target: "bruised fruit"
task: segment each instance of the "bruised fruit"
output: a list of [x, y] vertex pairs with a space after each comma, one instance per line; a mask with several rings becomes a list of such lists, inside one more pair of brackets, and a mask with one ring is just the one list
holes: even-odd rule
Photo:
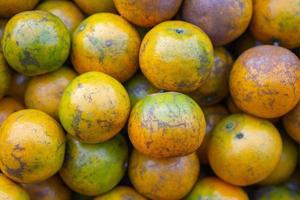
[[235, 186], [234, 186], [219, 179], [214, 177], [207, 177], [197, 182], [193, 189], [185, 199], [186, 200], [201, 200], [199, 199], [216, 200], [218, 199], [223, 200], [249, 200], [249, 198], [247, 194], [242, 188]]
[[115, 78], [121, 82], [128, 80], [135, 73], [138, 68], [138, 58], [140, 43], [140, 37], [138, 33], [134, 28], [134, 27], [121, 17], [117, 15], [108, 13], [98, 13], [87, 18], [78, 26], [73, 35], [72, 48], [72, 54], [71, 56], [73, 65], [78, 73], [82, 73], [90, 71], [98, 71], [103, 72]]
[[224, 1], [216, 0], [185, 0], [183, 6], [182, 15], [184, 20], [194, 24], [198, 26], [204, 30], [212, 40], [213, 44], [217, 46], [223, 45], [227, 44], [240, 36], [246, 29], [250, 21], [252, 14], [252, 0], [228, 0]]
[[11, 72], [5, 60], [1, 51], [0, 52], [0, 99], [4, 96], [10, 86], [11, 80]]
[[230, 71], [233, 63], [233, 59], [229, 53], [225, 48], [221, 47], [216, 47], [214, 50], [214, 64], [208, 77], [204, 83], [197, 89], [191, 93], [189, 93], [189, 97], [190, 95], [196, 102], [202, 106], [209, 106], [215, 104], [219, 102], [229, 94], [228, 84], [229, 76]]
[[4, 55], [9, 65], [17, 71], [25, 75], [32, 76], [42, 74], [53, 71], [61, 67], [69, 55], [70, 43], [70, 34], [61, 20], [57, 17], [45, 11], [27, 11], [18, 14], [11, 18], [7, 24], [4, 33], [2, 41], [2, 46]]
[[156, 159], [145, 156], [137, 151], [133, 150], [130, 160], [129, 165], [129, 176], [132, 183], [136, 190], [142, 194], [146, 197], [152, 199], [170, 199], [174, 200], [181, 199], [191, 190], [196, 181], [197, 181], [200, 169], [199, 161], [196, 154], [194, 153], [185, 156], [163, 159]]
[[162, 158], [186, 155], [195, 151], [198, 149], [204, 137], [206, 125], [203, 113], [200, 107], [189, 97], [183, 94], [172, 92], [162, 93], [149, 95], [144, 98], [135, 105], [131, 112], [128, 124], [128, 134], [133, 145], [137, 150], [146, 155], [157, 158]]
[[221, 178], [227, 182], [236, 185], [245, 186], [260, 182], [272, 173], [280, 159], [282, 148], [282, 143], [280, 135], [278, 131], [273, 124], [266, 120], [252, 117], [245, 114], [234, 114], [222, 120], [215, 128], [212, 133], [209, 141], [208, 154], [209, 162], [214, 172]]
[[30, 198], [26, 191], [20, 186], [12, 181], [2, 174], [0, 172], [0, 199], [3, 200], [30, 200]]
[[112, 189], [122, 178], [126, 170], [128, 153], [128, 148], [125, 140], [122, 135], [117, 135], [117, 136], [106, 142], [94, 144], [90, 144], [82, 143], [70, 137], [67, 138], [66, 159], [62, 168], [60, 174], [65, 183], [73, 190], [79, 193], [89, 196], [93, 196], [102, 194]]
[[0, 144], [2, 151], [0, 151], [1, 169], [2, 172], [14, 181], [24, 183], [30, 183], [39, 182], [47, 179], [56, 173], [61, 167], [63, 163], [65, 151], [65, 137], [62, 129], [56, 121], [48, 115], [38, 110], [27, 109], [16, 112], [10, 115], [3, 123], [0, 129]]
[[153, 86], [141, 73], [137, 74], [132, 78], [125, 84], [125, 87], [128, 93], [130, 100], [132, 108], [138, 101], [142, 99], [149, 94], [158, 93], [160, 90]]
[[113, 0], [117, 9], [122, 16], [132, 23], [139, 26], [144, 27], [151, 27], [156, 25], [162, 22], [170, 19], [175, 16], [180, 7], [182, 0], [126, 0]]
[[30, 80], [26, 90], [25, 97], [25, 103], [27, 108], [37, 109], [47, 113], [56, 119], [58, 119], [58, 109], [60, 100], [63, 94], [64, 90], [71, 81], [73, 79], [76, 77], [76, 73], [73, 70], [66, 67], [57, 70], [57, 71], [34, 77]]
[[150, 82], [160, 89], [182, 92], [190, 92], [195, 90], [201, 86], [208, 77], [213, 65], [213, 48], [209, 38], [201, 29], [194, 25], [181, 21], [167, 21], [156, 26], [146, 34], [142, 42], [140, 53], [140, 66], [143, 73]]
[[3, 122], [8, 116], [14, 112], [24, 109], [24, 105], [19, 101], [13, 98], [9, 97], [6, 97], [0, 100], [0, 126], [1, 126]]
[[299, 143], [300, 143], [300, 125], [299, 127], [300, 121], [300, 103], [298, 103], [296, 107], [290, 112], [282, 118], [283, 120], [283, 124], [286, 131], [289, 135], [291, 137], [296, 141]]
[[6, 17], [8, 18], [13, 16], [14, 15], [23, 11], [30, 10], [32, 10], [39, 1], [40, 0], [0, 0], [0, 17]]
[[113, 1], [114, 0], [78, 0], [74, 0], [74, 1], [82, 11], [86, 12], [85, 13], [90, 15], [95, 13], [106, 12], [116, 12], [115, 7]]
[[65, 25], [71, 34], [84, 18], [84, 17], [80, 10], [76, 6], [75, 4], [70, 1], [63, 1], [55, 0], [49, 1], [50, 0], [43, 2], [35, 9], [42, 10], [52, 13], [59, 18], [60, 18]]
[[62, 124], [65, 129], [69, 134], [83, 142], [92, 143], [96, 143], [105, 141], [111, 138], [118, 133], [125, 126], [130, 110], [130, 101], [127, 93], [124, 87], [115, 79], [101, 72], [88, 72], [76, 77], [66, 88], [60, 102], [59, 109], [59, 117]]
[[251, 31], [256, 38], [264, 42], [278, 42], [280, 45], [290, 49], [295, 48], [300, 46], [300, 35], [294, 33], [298, 33], [300, 30], [299, 22], [300, 24], [300, 14], [299, 16], [300, 8], [300, 0], [255, 0], [254, 3], [254, 7], [253, 16], [250, 28]]
[[294, 108], [300, 99], [300, 62], [296, 55], [291, 52], [290, 50], [280, 47], [268, 45], [264, 45], [249, 49], [240, 56], [236, 61], [231, 71], [229, 84], [232, 97], [238, 107], [245, 112], [263, 118], [276, 118], [284, 115]]
[[300, 200], [300, 195], [296, 192], [288, 189], [282, 186], [270, 186], [266, 187], [262, 187], [257, 190], [254, 194], [253, 200]]
[[7, 95], [12, 97], [18, 99], [23, 102], [25, 93], [28, 83], [30, 79], [30, 77], [24, 75], [16, 72], [13, 72], [11, 78], [11, 82], [7, 91]]
[[33, 184], [23, 184], [23, 188], [27, 191], [31, 199], [32, 200], [70, 200], [71, 198], [71, 192], [63, 183], [59, 176], [54, 176], [44, 181]]
[[281, 183], [285, 181], [291, 176], [295, 169], [297, 165], [297, 160], [298, 156], [297, 147], [294, 142], [290, 139], [288, 137], [284, 136], [283, 138], [282, 136], [282, 151], [280, 159], [275, 168], [269, 176], [259, 183], [262, 185], [273, 185]]
[[146, 200], [146, 198], [145, 198], [139, 194], [133, 189], [127, 186], [118, 186], [116, 187], [110, 191], [100, 196], [95, 198], [94, 200]]

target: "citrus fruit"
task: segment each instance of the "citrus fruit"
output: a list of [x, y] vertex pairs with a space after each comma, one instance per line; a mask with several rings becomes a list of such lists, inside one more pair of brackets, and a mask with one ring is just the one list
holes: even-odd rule
[[299, 27], [300, 19], [300, 14], [299, 16], [300, 8], [300, 0], [265, 0], [261, 1], [259, 0], [254, 2], [253, 16], [250, 28], [251, 31], [255, 37], [263, 42], [278, 42], [282, 46], [289, 48], [295, 48], [300, 46], [300, 38], [299, 34], [294, 34], [300, 31], [300, 25]]
[[263, 187], [258, 189], [255, 193], [253, 199], [256, 200], [300, 200], [300, 195], [294, 191], [288, 189], [282, 186], [269, 186], [267, 187]]
[[74, 0], [74, 1], [78, 6], [82, 10], [87, 14], [91, 15], [92, 14], [102, 12], [116, 12], [114, 5], [113, 0], [100, 0], [102, 1], [96, 0]]
[[40, 0], [0, 0], [0, 17], [7, 17], [7, 18], [11, 17], [16, 14], [20, 12], [28, 10], [32, 10], [39, 1]]
[[128, 153], [128, 148], [125, 140], [122, 135], [118, 135], [110, 140], [102, 143], [94, 144], [90, 144], [82, 143], [70, 137], [67, 137], [66, 159], [63, 166], [60, 171], [60, 174], [65, 183], [73, 190], [79, 193], [90, 196], [94, 196], [102, 194], [112, 189], [122, 178], [125, 172]]
[[94, 200], [146, 200], [146, 198], [145, 198], [139, 194], [133, 189], [131, 187], [125, 186], [118, 186], [116, 187], [110, 191], [100, 196], [95, 198]]
[[51, 13], [60, 18], [65, 25], [71, 34], [84, 18], [84, 16], [76, 5], [70, 1], [62, 1], [56, 0], [48, 1], [50, 0], [46, 1], [45, 1], [38, 5], [39, 6], [35, 9], [46, 11]]
[[11, 80], [11, 72], [5, 60], [1, 51], [0, 52], [0, 99], [4, 96], [10, 86]]
[[249, 200], [249, 198], [246, 192], [241, 188], [227, 183], [215, 177], [205, 177], [204, 179], [200, 179], [196, 184], [192, 190], [187, 196], [184, 200], [191, 200], [208, 199], [215, 200], [213, 199], [228, 200]]
[[229, 94], [228, 84], [229, 76], [230, 71], [233, 63], [232, 57], [226, 49], [222, 47], [216, 47], [214, 50], [214, 64], [208, 77], [204, 83], [197, 89], [191, 93], [189, 93], [189, 97], [190, 95], [196, 102], [202, 106], [209, 106], [215, 104], [219, 102]]
[[72, 54], [71, 56], [73, 65], [78, 73], [82, 73], [90, 71], [98, 71], [107, 73], [121, 82], [128, 80], [135, 73], [138, 68], [138, 56], [140, 44], [140, 37], [137, 31], [125, 20], [121, 17], [117, 15], [109, 13], [98, 13], [87, 18], [78, 26], [73, 35], [72, 45]]
[[60, 99], [63, 94], [64, 90], [71, 81], [73, 79], [76, 77], [76, 73], [71, 69], [66, 67], [62, 67], [56, 71], [52, 72], [46, 74], [33, 77], [29, 82], [25, 94], [25, 103], [27, 108], [37, 109], [45, 112], [56, 119], [58, 119], [58, 110]]
[[232, 69], [230, 76], [230, 82], [229, 82], [231, 94], [234, 101], [240, 109], [250, 114], [263, 118], [276, 118], [284, 115], [294, 108], [300, 99], [300, 62], [296, 55], [287, 49], [269, 45], [264, 45], [252, 48], [244, 52], [236, 61]]
[[195, 151], [198, 149], [204, 137], [206, 125], [203, 113], [200, 107], [189, 97], [183, 94], [172, 92], [162, 93], [149, 95], [138, 102], [134, 107], [131, 112], [128, 124], [128, 132], [131, 142], [135, 148], [143, 154], [158, 158], [162, 158], [186, 155]]
[[10, 66], [19, 72], [30, 76], [42, 74], [56, 70], [64, 63], [68, 56], [70, 47], [70, 36], [68, 31], [62, 21], [57, 17], [45, 11], [27, 11], [18, 14], [11, 18], [7, 24], [4, 33], [2, 41], [3, 52], [6, 59]]
[[198, 26], [204, 30], [212, 40], [213, 44], [217, 46], [223, 45], [227, 44], [240, 36], [246, 29], [251, 19], [252, 13], [252, 0], [228, 0], [224, 1], [214, 0], [188, 0], [184, 2], [182, 12], [183, 19]]
[[75, 138], [87, 143], [96, 143], [105, 141], [111, 138], [119, 132], [124, 127], [130, 112], [130, 101], [127, 93], [124, 87], [115, 79], [101, 72], [88, 72], [76, 77], [66, 88], [60, 102], [59, 109], [59, 117], [62, 124], [66, 131]]
[[272, 173], [280, 159], [282, 148], [282, 143], [280, 135], [278, 131], [273, 124], [266, 120], [252, 117], [245, 114], [234, 114], [222, 120], [215, 128], [211, 134], [208, 149], [208, 156], [210, 165], [216, 174], [225, 181], [234, 185], [245, 186], [260, 182]]
[[0, 100], [0, 126], [7, 117], [14, 112], [24, 109], [24, 107], [23, 103], [18, 100], [15, 99], [10, 97], [4, 97], [4, 98]]
[[25, 92], [29, 81], [30, 79], [31, 78], [20, 73], [14, 72], [13, 72], [11, 76], [11, 80], [9, 86], [8, 85], [7, 95], [20, 100], [21, 101], [25, 100], [24, 99]]
[[196, 26], [186, 22], [180, 21], [167, 21], [156, 26], [147, 33], [142, 42], [140, 53], [140, 66], [143, 73], [150, 82], [160, 89], [182, 92], [190, 92], [200, 87], [207, 78], [213, 65], [213, 48], [209, 38], [201, 29]]
[[39, 182], [47, 179], [56, 173], [61, 167], [63, 163], [65, 151], [65, 137], [62, 129], [56, 121], [48, 115], [38, 110], [27, 109], [25, 110], [18, 111], [10, 115], [3, 123], [0, 130], [0, 144], [2, 151], [0, 151], [1, 171], [10, 178], [16, 182], [27, 183]]
[[141, 0], [137, 1], [127, 0], [113, 0], [118, 11], [122, 16], [132, 23], [139, 26], [146, 27], [151, 27], [156, 25], [164, 21], [171, 19], [176, 14], [180, 7], [182, 0]]
[[290, 112], [282, 118], [283, 120], [283, 124], [286, 131], [289, 135], [291, 137], [296, 141], [299, 143], [300, 143], [300, 126], [299, 128], [300, 120], [300, 104], [296, 104], [298, 105]]
[[152, 199], [170, 199], [175, 200], [183, 198], [186, 194], [190, 191], [197, 180], [199, 174], [200, 168], [199, 161], [196, 154], [194, 153], [185, 156], [163, 159], [156, 159], [145, 156], [137, 151], [133, 150], [129, 163], [129, 167], [128, 171], [130, 179], [135, 189], [146, 197]]
[[154, 86], [145, 78], [143, 74], [139, 73], [138, 73], [125, 84], [125, 87], [128, 93], [130, 100], [132, 108], [138, 101], [142, 99], [149, 94], [157, 93], [161, 90], [158, 89]]
[[0, 172], [0, 199], [7, 200], [30, 200], [29, 196], [25, 190], [20, 186], [12, 181], [2, 174]]
[[291, 176], [295, 169], [297, 165], [297, 161], [298, 155], [297, 147], [295, 143], [292, 140], [285, 136], [286, 137], [282, 137], [282, 151], [280, 159], [275, 168], [269, 176], [259, 183], [262, 185], [273, 185], [281, 183], [285, 181]]
[[71, 195], [71, 191], [65, 186], [59, 176], [56, 175], [44, 181], [38, 183], [30, 184], [23, 184], [23, 188], [27, 191], [31, 199], [32, 200], [70, 200]]

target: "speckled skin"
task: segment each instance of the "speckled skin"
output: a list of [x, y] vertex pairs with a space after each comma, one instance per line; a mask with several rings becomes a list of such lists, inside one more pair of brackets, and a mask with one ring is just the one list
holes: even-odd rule
[[142, 42], [140, 53], [140, 66], [143, 73], [151, 83], [158, 88], [171, 91], [184, 92], [190, 92], [195, 90], [201, 86], [205, 81], [207, 79], [213, 65], [213, 48], [210, 40], [206, 34], [198, 27], [189, 23], [181, 21], [167, 21], [156, 26], [147, 33]]
[[283, 117], [282, 119], [284, 127], [286, 131], [289, 135], [291, 137], [296, 141], [299, 143], [300, 143], [300, 104], [298, 103], [296, 107], [290, 112]]
[[79, 193], [89, 196], [94, 196], [102, 194], [112, 189], [122, 178], [126, 170], [128, 153], [128, 148], [125, 140], [121, 134], [112, 139], [103, 143], [93, 144], [88, 144], [82, 143], [70, 137], [69, 136], [67, 142], [66, 159], [62, 168], [60, 174], [66, 184], [73, 190]]
[[27, 86], [30, 79], [30, 77], [24, 75], [16, 72], [13, 72], [11, 76], [11, 79], [8, 90], [7, 91], [7, 95], [12, 97], [18, 99], [23, 102], [24, 101], [24, 97]]
[[273, 124], [267, 121], [244, 114], [234, 114], [222, 120], [215, 128], [211, 134], [208, 150], [208, 156], [210, 165], [216, 174], [225, 181], [234, 185], [245, 186], [260, 182], [269, 175], [275, 168], [280, 159], [282, 148], [282, 141], [279, 133]]
[[65, 1], [54, 0], [50, 1], [47, 1], [40, 3], [36, 9], [41, 10], [47, 11], [55, 15], [61, 19], [71, 34], [81, 22], [84, 18], [83, 14], [82, 13], [79, 9], [74, 3], [70, 1]]
[[292, 140], [285, 136], [283, 137], [282, 138], [282, 151], [280, 159], [275, 168], [272, 172], [267, 178], [260, 182], [261, 185], [273, 185], [281, 183], [288, 180], [296, 168], [297, 164], [298, 157], [298, 153], [296, 144]]
[[74, 1], [82, 11], [89, 15], [96, 13], [105, 12], [111, 12], [115, 13], [116, 11], [113, 1], [114, 0], [100, 0], [102, 1], [96, 0], [74, 0]]
[[122, 16], [132, 23], [139, 26], [144, 27], [151, 27], [156, 25], [162, 22], [170, 19], [175, 16], [180, 7], [182, 0], [114, 0], [117, 9]]
[[266, 187], [263, 187], [258, 189], [255, 193], [253, 200], [300, 200], [300, 196], [299, 194], [284, 187], [280, 186], [270, 186]]
[[4, 96], [8, 89], [10, 85], [11, 81], [11, 72], [8, 65], [7, 64], [1, 51], [0, 52], [0, 99]]
[[0, 17], [6, 17], [8, 18], [13, 16], [14, 15], [23, 11], [30, 10], [32, 10], [39, 1], [40, 0], [4, 0], [0, 0]]
[[145, 198], [136, 192], [133, 188], [126, 186], [118, 186], [116, 187], [110, 191], [102, 195], [95, 198], [93, 199], [96, 200], [146, 200], [146, 198]]
[[0, 172], [0, 199], [5, 200], [30, 200], [30, 198], [26, 191], [19, 185], [15, 183], [2, 174]]
[[232, 97], [238, 107], [245, 112], [263, 118], [276, 118], [284, 115], [294, 108], [300, 99], [300, 62], [297, 56], [287, 49], [269, 45], [264, 45], [252, 48], [243, 53], [236, 61], [231, 71], [229, 84]]
[[72, 45], [72, 54], [71, 56], [73, 65], [78, 73], [82, 73], [90, 71], [98, 71], [107, 73], [121, 82], [124, 82], [134, 75], [134, 74], [138, 68], [138, 56], [141, 40], [138, 33], [131, 24], [130, 24], [120, 16], [109, 13], [98, 13], [87, 18], [78, 26], [73, 35]]
[[136, 190], [142, 194], [146, 197], [151, 199], [170, 200], [174, 200], [181, 199], [191, 190], [193, 186], [197, 181], [200, 170], [200, 166], [199, 161], [195, 153], [190, 154], [186, 156], [164, 159], [156, 159], [145, 156], [141, 154], [135, 150], [133, 150], [130, 160], [129, 165], [129, 176], [132, 183]]
[[221, 47], [216, 47], [214, 50], [214, 64], [208, 77], [202, 85], [196, 90], [188, 94], [190, 96], [199, 104], [202, 106], [208, 106], [213, 105], [219, 102], [229, 94], [229, 90], [228, 85], [229, 75], [233, 62], [233, 58], [225, 48]]
[[56, 71], [43, 75], [32, 77], [28, 84], [25, 94], [25, 99], [24, 99], [26, 107], [43, 111], [50, 115], [56, 119], [58, 119], [58, 113], [59, 103], [63, 94], [64, 90], [71, 81], [76, 77], [76, 73], [71, 69], [66, 67], [62, 67]]
[[38, 110], [26, 109], [11, 114], [3, 123], [0, 130], [0, 146], [4, 150], [0, 151], [1, 167], [1, 171], [14, 181], [24, 183], [31, 183], [43, 181], [54, 175], [61, 167], [63, 163], [65, 151], [65, 137], [62, 129], [56, 121], [48, 115]]
[[71, 135], [84, 142], [91, 143], [96, 143], [105, 141], [111, 138], [119, 132], [124, 127], [130, 112], [130, 101], [127, 93], [125, 89], [118, 81], [103, 73], [99, 72], [88, 72], [77, 77], [66, 87], [59, 106], [59, 117], [62, 124], [66, 131]]
[[205, 133], [206, 125], [203, 113], [200, 107], [189, 97], [183, 94], [171, 92], [163, 93], [149, 95], [137, 103], [132, 110], [128, 124], [128, 132], [132, 145], [142, 153], [157, 158], [164, 158], [185, 155], [196, 151], [199, 147], [204, 137]]
[[220, 0], [185, 0], [182, 11], [182, 16], [184, 20], [194, 24], [198, 26], [204, 30], [209, 36], [211, 38], [214, 45], [218, 46], [227, 44], [240, 36], [246, 29], [250, 21], [252, 14], [252, 0], [228, 0], [224, 1]]
[[145, 78], [143, 74], [139, 73], [138, 73], [125, 84], [125, 87], [128, 93], [130, 100], [132, 108], [138, 101], [142, 99], [146, 96], [150, 94], [157, 93], [161, 91], [154, 86]]
[[215, 177], [205, 177], [205, 178], [198, 181], [191, 192], [188, 194], [186, 198], [183, 199], [188, 200], [199, 200], [203, 199], [212, 200], [249, 200], [249, 198], [247, 194], [242, 188], [235, 186], [234, 186], [219, 179]]
[[31, 199], [32, 200], [71, 200], [71, 192], [63, 183], [59, 176], [56, 175], [42, 182], [34, 184], [22, 184], [23, 188], [27, 191]]
[[250, 28], [251, 31], [256, 38], [264, 42], [272, 42], [277, 41], [282, 46], [289, 48], [295, 48], [300, 46], [300, 34], [294, 34], [300, 32], [299, 22], [300, 24], [300, 14], [299, 16], [300, 8], [300, 0], [286, 0], [282, 1], [278, 0], [256, 0], [254, 4], [254, 9], [253, 16]]
[[31, 76], [42, 74], [53, 71], [61, 67], [69, 55], [70, 43], [70, 34], [61, 20], [57, 17], [45, 11], [27, 11], [18, 14], [11, 18], [7, 24], [4, 33], [2, 41], [2, 46], [4, 55], [9, 65], [17, 71], [26, 75]]
[[11, 114], [16, 111], [24, 109], [24, 106], [22, 102], [16, 99], [10, 97], [6, 97], [0, 100], [0, 126], [1, 126], [4, 120]]

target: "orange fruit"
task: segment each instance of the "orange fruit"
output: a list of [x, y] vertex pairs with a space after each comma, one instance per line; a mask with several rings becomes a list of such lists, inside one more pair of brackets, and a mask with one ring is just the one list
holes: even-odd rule
[[300, 104], [297, 104], [297, 105], [292, 111], [287, 114], [282, 118], [284, 127], [286, 131], [289, 135], [291, 137], [296, 141], [299, 143], [300, 143], [300, 126], [299, 128], [300, 120]]
[[55, 15], [62, 20], [69, 32], [72, 33], [84, 18], [84, 16], [76, 5], [70, 1], [53, 0], [51, 1], [48, 0], [41, 3], [36, 9], [46, 11], [51, 13]]
[[47, 73], [55, 70], [62, 66], [62, 65], [66, 60], [69, 54], [70, 44], [70, 36], [68, 31], [62, 21], [57, 17], [45, 11], [27, 11], [18, 14], [11, 18], [7, 24], [4, 33], [2, 41], [3, 52], [6, 59], [10, 66], [20, 73], [31, 76]]
[[40, 111], [28, 109], [16, 112], [10, 115], [3, 123], [0, 129], [0, 145], [2, 150], [0, 151], [1, 169], [2, 172], [14, 181], [24, 183], [31, 183], [43, 181], [54, 175], [61, 167], [63, 163], [65, 151], [65, 137], [62, 129], [56, 121], [48, 115]]
[[264, 45], [249, 49], [240, 56], [236, 61], [231, 71], [229, 84], [232, 97], [237, 106], [242, 110], [250, 114], [263, 118], [276, 118], [284, 115], [294, 108], [300, 99], [300, 62], [296, 55], [289, 50], [284, 48], [268, 45]]
[[15, 99], [10, 97], [6, 97], [0, 100], [0, 126], [1, 126], [4, 120], [11, 114], [17, 111], [24, 109], [24, 107], [23, 103], [18, 100]]
[[282, 143], [280, 135], [278, 131], [274, 126], [274, 125], [266, 120], [252, 117], [245, 114], [234, 114], [222, 120], [215, 128], [211, 134], [208, 150], [208, 156], [210, 165], [216, 174], [221, 178], [227, 182], [235, 185], [244, 186], [251, 185], [260, 182], [272, 173], [280, 159], [282, 148]]
[[213, 48], [209, 38], [201, 29], [194, 25], [181, 21], [167, 21], [156, 26], [147, 33], [142, 42], [140, 53], [140, 66], [143, 73], [150, 82], [158, 88], [172, 91], [185, 92], [190, 92], [195, 90], [201, 86], [208, 77], [213, 65]]
[[138, 73], [125, 84], [125, 87], [128, 93], [130, 100], [132, 108], [138, 101], [142, 99], [149, 94], [157, 93], [161, 90], [158, 89], [154, 86], [145, 78], [143, 74], [139, 73]]
[[11, 72], [8, 65], [7, 64], [5, 60], [1, 51], [0, 52], [0, 99], [7, 93], [9, 86], [10, 88], [11, 78]]
[[145, 156], [137, 151], [133, 149], [129, 163], [129, 167], [128, 171], [131, 182], [135, 188], [135, 189], [146, 197], [152, 199], [170, 199], [174, 200], [181, 199], [191, 190], [196, 181], [197, 181], [200, 169], [199, 161], [196, 154], [194, 153], [185, 156], [163, 159], [156, 159]]
[[40, 0], [0, 0], [0, 17], [6, 17], [8, 18], [13, 16], [14, 15], [23, 11], [30, 10], [32, 10], [39, 1]]
[[123, 0], [113, 0], [118, 11], [123, 17], [132, 23], [139, 26], [146, 27], [151, 27], [156, 25], [162, 22], [170, 19], [175, 16], [180, 7], [182, 0], [141, 0], [137, 1]]
[[294, 34], [300, 31], [299, 22], [300, 24], [300, 15], [297, 14], [300, 12], [300, 0], [286, 0], [282, 1], [278, 0], [264, 0], [262, 1], [258, 0], [254, 2], [254, 7], [253, 16], [250, 28], [251, 31], [255, 37], [263, 42], [278, 42], [282, 46], [292, 49], [300, 46], [300, 38], [299, 34]]
[[258, 200], [300, 200], [300, 195], [294, 191], [288, 189], [282, 186], [270, 186], [266, 187], [263, 187], [258, 189], [254, 194], [254, 195], [253, 199]]
[[30, 79], [31, 78], [20, 73], [14, 72], [13, 71], [11, 78], [11, 79], [8, 90], [7, 91], [7, 95], [17, 99], [23, 102], [25, 93], [28, 83]]
[[146, 198], [145, 198], [139, 194], [133, 189], [131, 187], [125, 186], [118, 186], [116, 187], [110, 191], [102, 195], [95, 198], [94, 200], [146, 200]]
[[91, 15], [92, 14], [103, 12], [116, 12], [115, 7], [113, 1], [114, 0], [100, 0], [102, 1], [96, 0], [74, 0], [74, 1], [78, 6], [81, 10], [82, 10], [87, 14]]
[[56, 71], [42, 75], [33, 77], [29, 82], [25, 94], [25, 103], [27, 108], [36, 109], [44, 112], [48, 114], [58, 120], [58, 109], [60, 100], [63, 94], [64, 90], [71, 81], [73, 79], [76, 77], [76, 73], [72, 69], [64, 67]]
[[216, 47], [214, 50], [214, 64], [208, 77], [204, 83], [197, 89], [191, 93], [189, 93], [189, 97], [190, 95], [196, 102], [202, 106], [209, 106], [215, 104], [219, 102], [229, 94], [228, 84], [229, 76], [230, 71], [233, 63], [233, 61], [232, 57], [226, 49], [222, 47]]
[[182, 12], [183, 20], [187, 21], [196, 25], [203, 29], [208, 35], [211, 38], [214, 45], [218, 46], [227, 44], [240, 36], [246, 29], [251, 19], [252, 13], [252, 0], [238, 0], [240, 1], [232, 0], [221, 1], [213, 0], [188, 0], [184, 2]]
[[0, 199], [5, 200], [30, 200], [30, 198], [26, 191], [20, 186], [12, 181], [2, 174], [0, 172]]
[[275, 168], [269, 176], [259, 183], [262, 185], [273, 185], [281, 183], [285, 181], [287, 181], [294, 171], [297, 165], [297, 163], [298, 153], [296, 144], [290, 139], [289, 138], [284, 136], [283, 138], [282, 136], [282, 151], [280, 159]]
[[124, 175], [126, 170], [128, 153], [128, 149], [127, 144], [122, 135], [117, 135], [117, 136], [105, 142], [94, 144], [81, 143], [71, 137], [67, 137], [66, 159], [63, 166], [60, 171], [60, 174], [64, 182], [74, 191], [87, 196], [95, 196], [107, 192], [117, 185]]
[[138, 68], [138, 55], [140, 44], [140, 37], [138, 33], [128, 22], [118, 15], [107, 13], [100, 13], [91, 16], [84, 20], [77, 28], [73, 34], [72, 49], [72, 54], [71, 56], [73, 65], [78, 73], [82, 73], [90, 71], [97, 71], [104, 72], [122, 82], [124, 82], [134, 75], [134, 74]]
[[101, 72], [88, 72], [76, 77], [66, 88], [61, 99], [59, 107], [59, 117], [61, 123], [67, 132], [78, 140], [89, 143], [96, 143], [106, 141], [114, 136], [125, 126], [130, 110], [130, 101], [127, 93], [124, 87], [115, 79]]
[[227, 183], [215, 177], [205, 177], [205, 178], [198, 181], [191, 192], [189, 193], [185, 199], [186, 200], [192, 200], [207, 199], [212, 200], [216, 199], [233, 200], [249, 200], [249, 198], [246, 192], [241, 188]]
[[42, 182], [31, 184], [23, 184], [23, 188], [28, 192], [31, 199], [32, 200], [70, 200], [71, 198], [71, 192], [63, 183], [59, 176], [56, 175]]
[[138, 102], [134, 107], [131, 112], [128, 124], [128, 133], [132, 144], [137, 150], [146, 155], [157, 158], [163, 158], [186, 155], [195, 151], [199, 148], [204, 137], [206, 125], [203, 113], [200, 107], [189, 97], [183, 94], [172, 92], [162, 93], [149, 95]]

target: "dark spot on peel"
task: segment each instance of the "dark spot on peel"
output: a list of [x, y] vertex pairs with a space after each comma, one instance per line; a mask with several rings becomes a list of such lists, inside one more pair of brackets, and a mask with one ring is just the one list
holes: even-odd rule
[[72, 126], [74, 130], [76, 137], [81, 138], [80, 136], [80, 132], [79, 125], [81, 121], [82, 116], [82, 112], [83, 111], [79, 110], [79, 108], [76, 108], [75, 113], [75, 115], [72, 122]]
[[109, 40], [105, 41], [106, 48], [107, 47], [108, 47], [112, 46], [113, 42], [112, 40]]
[[21, 64], [26, 68], [28, 68], [28, 66], [33, 65], [39, 67], [40, 67], [40, 65], [38, 61], [33, 57], [31, 55], [29, 51], [25, 50], [24, 51], [24, 57], [20, 59]]
[[12, 157], [18, 162], [19, 166], [18, 168], [14, 169], [9, 167], [3, 163], [3, 164], [6, 168], [7, 173], [19, 179], [22, 179], [23, 178], [23, 174], [25, 169], [27, 165], [26, 164], [21, 158], [16, 156], [14, 153], [15, 149], [11, 154]]
[[234, 126], [232, 122], [228, 122], [226, 125], [226, 129], [230, 130], [233, 129], [233, 125]]
[[238, 139], [240, 139], [244, 138], [244, 134], [242, 133], [238, 133], [238, 135], [237, 133], [235, 137]]
[[184, 30], [180, 28], [176, 28], [175, 31], [177, 34], [183, 34], [184, 32]]

